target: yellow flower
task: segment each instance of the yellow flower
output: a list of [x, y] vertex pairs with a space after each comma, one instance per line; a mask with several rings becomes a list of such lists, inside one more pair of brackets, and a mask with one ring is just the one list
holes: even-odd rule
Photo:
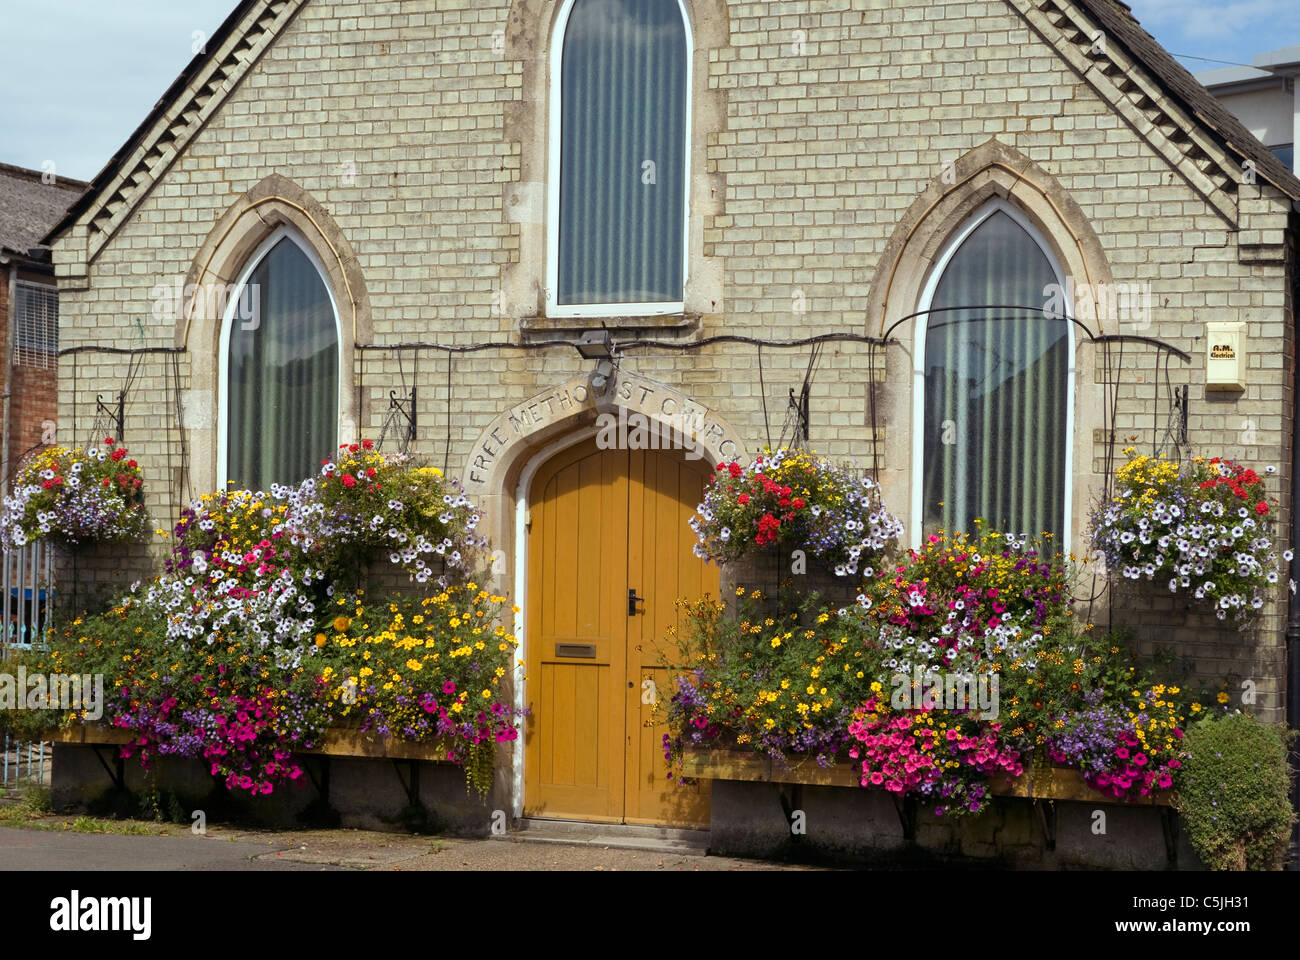
[[351, 626], [351, 621], [346, 616], [339, 616], [334, 620], [333, 625], [336, 632], [344, 632]]

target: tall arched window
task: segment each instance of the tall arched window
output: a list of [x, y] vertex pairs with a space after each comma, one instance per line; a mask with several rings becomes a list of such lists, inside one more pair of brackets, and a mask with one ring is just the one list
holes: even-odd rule
[[552, 44], [547, 301], [550, 314], [564, 316], [592, 316], [616, 313], [662, 314], [683, 310], [687, 247], [688, 144], [691, 64], [691, 40], [688, 18], [680, 0], [567, 0], [559, 15]]
[[336, 307], [323, 270], [313, 252], [283, 227], [265, 241], [250, 259], [227, 306], [221, 337], [223, 420], [219, 438], [219, 459], [226, 480], [238, 487], [267, 490], [273, 482], [292, 484], [312, 475], [337, 446], [339, 414], [339, 332]]
[[923, 426], [914, 436], [913, 529], [919, 533], [974, 531], [977, 517], [986, 529], [1037, 536], [1052, 533], [1057, 547], [1068, 550], [1073, 361], [1073, 331], [1069, 320], [1042, 313], [1051, 285], [1065, 292], [1062, 273], [1046, 242], [1016, 210], [999, 200], [984, 206], [958, 231], [937, 261], [925, 288], [917, 325], [914, 422]]

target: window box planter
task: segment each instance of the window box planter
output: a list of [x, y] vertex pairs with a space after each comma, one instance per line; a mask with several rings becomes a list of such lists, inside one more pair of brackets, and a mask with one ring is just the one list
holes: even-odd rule
[[[357, 728], [341, 727], [326, 731], [323, 743], [313, 749], [294, 752], [303, 755], [351, 757], [420, 761], [434, 763], [451, 763], [446, 760], [446, 751], [433, 744], [378, 737], [372, 734], [362, 732]], [[105, 746], [126, 745], [133, 741], [134, 735], [129, 731], [100, 724], [79, 724], [72, 727], [49, 732], [44, 739], [63, 744], [89, 746]]]
[[[785, 768], [761, 753], [727, 749], [709, 750], [687, 748], [682, 756], [682, 776], [691, 778], [767, 782], [824, 786], [843, 786], [861, 789], [856, 767], [847, 759], [828, 768], [822, 768], [809, 758]], [[1015, 779], [991, 778], [988, 791], [995, 796], [1016, 797], [1034, 800], [1055, 800], [1162, 807], [1172, 806], [1169, 791], [1159, 791], [1135, 800], [1122, 800], [1108, 796], [1087, 786], [1079, 769], [1052, 767], [1044, 771], [1031, 769]]]

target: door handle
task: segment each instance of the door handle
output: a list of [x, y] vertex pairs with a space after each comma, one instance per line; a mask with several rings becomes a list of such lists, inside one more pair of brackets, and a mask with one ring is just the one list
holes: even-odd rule
[[637, 596], [635, 588], [629, 588], [628, 593], [628, 616], [634, 616], [638, 612], [636, 605], [639, 602], [644, 602], [645, 598]]

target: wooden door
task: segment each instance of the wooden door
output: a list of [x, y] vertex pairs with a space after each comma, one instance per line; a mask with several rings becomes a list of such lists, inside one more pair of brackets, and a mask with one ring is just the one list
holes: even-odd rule
[[[663, 725], [653, 723], [653, 700], [671, 695], [664, 640], [679, 615], [674, 600], [718, 593], [718, 571], [694, 558], [688, 520], [702, 494], [707, 468], [685, 460], [678, 451], [599, 450], [592, 439], [561, 452], [538, 471], [530, 495], [527, 614], [527, 696], [532, 711], [526, 725], [525, 816], [693, 826], [708, 823], [708, 784], [681, 788], [668, 779], [662, 745]], [[629, 588], [645, 599], [629, 614]]]

